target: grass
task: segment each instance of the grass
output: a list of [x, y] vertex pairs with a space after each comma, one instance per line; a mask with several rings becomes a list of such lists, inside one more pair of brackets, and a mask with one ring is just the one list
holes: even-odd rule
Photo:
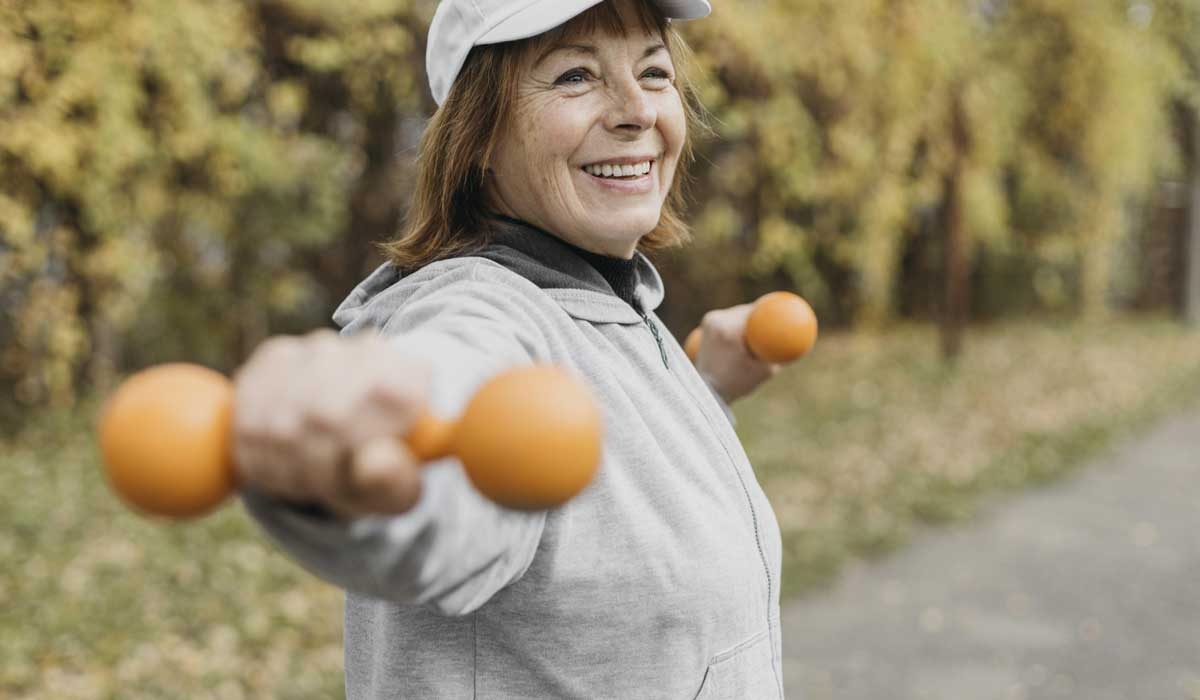
[[17, 700], [195, 698], [230, 700], [253, 698], [309, 699], [342, 697], [341, 593], [304, 573], [265, 543], [241, 508], [229, 508], [199, 523], [166, 526], [141, 520], [120, 506], [103, 485], [88, 423], [76, 416], [56, 416], [40, 422], [17, 442], [0, 450], [0, 498], [5, 520], [0, 535], [0, 661], [0, 697]]
[[[903, 542], [917, 526], [965, 519], [989, 495], [1056, 478], [1113, 442], [1200, 395], [1200, 337], [1166, 321], [1120, 320], [1108, 324], [1057, 326], [1027, 322], [973, 328], [964, 357], [952, 368], [939, 362], [933, 330], [906, 326], [878, 333], [822, 337], [815, 352], [736, 407], [743, 438], [777, 512], [785, 538], [785, 589], [792, 594], [830, 580], [846, 557], [888, 551]], [[102, 483], [89, 420], [94, 404], [71, 414], [39, 417], [19, 439], [0, 446], [0, 690], [0, 697], [27, 700], [342, 698], [341, 595], [279, 555], [236, 506], [195, 524], [165, 526], [134, 517], [116, 502]]]

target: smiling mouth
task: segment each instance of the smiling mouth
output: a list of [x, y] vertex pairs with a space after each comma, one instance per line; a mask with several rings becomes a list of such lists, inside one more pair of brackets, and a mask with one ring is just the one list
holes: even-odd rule
[[619, 180], [634, 180], [642, 177], [650, 173], [654, 165], [654, 160], [647, 160], [638, 163], [630, 164], [603, 163], [587, 165], [581, 168], [585, 173], [599, 178]]

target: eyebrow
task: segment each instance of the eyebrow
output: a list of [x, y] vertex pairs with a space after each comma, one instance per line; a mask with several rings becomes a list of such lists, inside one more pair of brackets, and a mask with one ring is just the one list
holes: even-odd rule
[[[598, 55], [598, 51], [596, 47], [591, 45], [577, 44], [557, 44], [550, 47], [541, 54], [534, 63], [535, 67], [540, 64], [551, 55], [560, 51], [567, 51], [575, 53], [583, 53], [594, 57]], [[666, 50], [665, 43], [659, 42], [648, 46], [643, 53], [639, 60], [643, 60], [660, 52]]]

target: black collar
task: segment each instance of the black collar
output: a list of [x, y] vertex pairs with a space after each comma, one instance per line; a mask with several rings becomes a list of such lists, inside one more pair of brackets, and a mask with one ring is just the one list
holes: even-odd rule
[[561, 288], [590, 290], [617, 296], [635, 309], [639, 308], [635, 294], [639, 281], [637, 257], [626, 259], [598, 254], [579, 247], [526, 222], [494, 213], [489, 245], [469, 254], [490, 259], [514, 271], [543, 288]]

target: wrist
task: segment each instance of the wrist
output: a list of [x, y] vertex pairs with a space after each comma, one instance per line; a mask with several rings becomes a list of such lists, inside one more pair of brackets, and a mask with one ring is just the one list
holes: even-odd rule
[[736, 397], [730, 397], [719, 382], [718, 382], [709, 374], [705, 372], [700, 372], [700, 376], [713, 394], [725, 404], [729, 406]]

